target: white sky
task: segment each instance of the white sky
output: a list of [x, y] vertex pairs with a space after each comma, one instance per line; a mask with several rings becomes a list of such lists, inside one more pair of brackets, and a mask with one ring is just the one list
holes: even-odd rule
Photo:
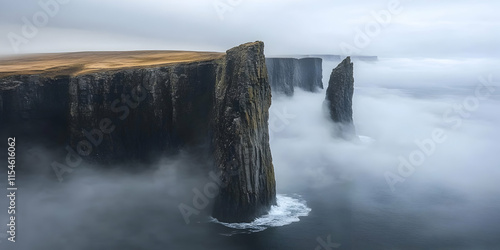
[[[391, 14], [391, 21], [384, 27], [371, 29], [380, 33], [369, 36], [369, 42], [362, 44], [354, 42], [359, 30], [365, 30], [368, 24], [376, 22], [371, 12], [388, 11], [388, 4], [394, 0], [361, 0], [357, 1], [323, 0], [179, 0], [66, 0], [48, 21], [47, 25], [39, 28], [36, 36], [29, 37], [17, 46], [19, 53], [102, 50], [143, 50], [147, 49], [224, 51], [241, 43], [258, 40], [266, 42], [266, 55], [289, 54], [344, 54], [340, 44], [348, 44], [357, 50], [354, 54], [375, 55], [383, 57], [433, 57], [437, 58], [488, 57], [499, 58], [500, 30], [500, 1], [430, 0], [399, 0], [400, 14]], [[16, 50], [8, 38], [14, 34], [23, 37], [23, 17], [32, 21], [37, 12], [44, 11], [37, 1], [22, 1], [0, 0], [0, 55], [15, 54]], [[221, 15], [213, 5], [230, 6], [235, 5]], [[57, 0], [42, 0], [39, 2], [49, 2]]]

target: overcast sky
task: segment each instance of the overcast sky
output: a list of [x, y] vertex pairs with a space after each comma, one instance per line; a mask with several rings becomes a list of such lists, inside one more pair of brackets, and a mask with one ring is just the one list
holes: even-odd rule
[[[170, 0], [84, 0], [71, 0], [56, 7], [43, 8], [38, 1], [22, 1], [0, 0], [0, 55], [20, 53], [102, 50], [185, 50], [224, 51], [241, 43], [258, 40], [266, 42], [266, 55], [301, 54], [353, 54], [376, 55], [383, 57], [433, 57], [437, 58], [484, 57], [498, 57], [500, 40], [500, 1], [430, 0], [360, 0], [356, 1], [324, 0]], [[36, 32], [28, 28], [23, 29], [27, 20], [35, 25], [41, 25]], [[391, 13], [376, 18], [373, 13]], [[40, 2], [52, 2], [57, 0], [41, 0]]]

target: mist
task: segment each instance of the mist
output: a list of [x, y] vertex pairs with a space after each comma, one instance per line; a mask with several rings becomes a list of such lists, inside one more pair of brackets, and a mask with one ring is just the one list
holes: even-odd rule
[[[287, 113], [288, 120], [280, 119], [282, 126], [272, 134], [271, 143], [279, 193], [298, 192], [315, 194], [309, 202], [316, 202], [318, 207], [328, 207], [330, 230], [339, 243], [354, 240], [359, 242], [347, 244], [355, 249], [400, 249], [417, 246], [428, 249], [491, 249], [500, 244], [496, 236], [500, 230], [500, 217], [497, 212], [500, 207], [500, 193], [497, 182], [500, 176], [498, 148], [500, 115], [497, 111], [500, 105], [499, 84], [494, 81], [495, 91], [488, 99], [482, 100], [467, 113], [468, 117], [452, 116], [459, 119], [447, 119], [445, 115], [469, 98], [475, 96], [475, 88], [480, 85], [478, 70], [474, 66], [463, 62], [433, 63], [423, 64], [420, 60], [397, 59], [384, 59], [377, 63], [355, 62], [355, 92], [353, 101], [354, 123], [361, 142], [346, 141], [332, 138], [335, 127], [321, 109], [325, 94], [299, 91], [291, 98], [282, 96], [274, 97], [270, 114]], [[406, 168], [400, 169], [401, 157], [408, 161], [414, 151], [423, 151], [415, 141], [428, 141], [436, 129], [444, 131], [445, 142], [435, 144], [434, 150], [428, 145], [429, 154], [424, 154], [423, 163], [416, 157], [417, 164], [412, 164], [412, 172]], [[467, 77], [437, 85], [424, 80], [430, 78], [436, 82], [444, 75], [476, 76], [476, 81], [470, 81]], [[335, 225], [342, 221], [334, 211], [349, 210], [340, 213], [349, 217], [348, 223], [350, 232], [347, 237], [340, 237], [346, 228], [339, 229]], [[398, 182], [386, 177], [388, 172], [398, 176]], [[332, 70], [334, 63], [326, 62], [324, 70]], [[440, 72], [444, 65], [452, 70]]]
[[[57, 11], [53, 9], [44, 25], [36, 26], [33, 19], [37, 13], [47, 11], [36, 1], [3, 1], [0, 5], [0, 58], [35, 53], [87, 51], [169, 50], [222, 51], [246, 42], [264, 40], [266, 56], [324, 54], [379, 56], [377, 62], [354, 61], [355, 92], [353, 101], [354, 123], [359, 140], [350, 141], [334, 137], [339, 124], [332, 123], [323, 108], [325, 89], [312, 94], [296, 88], [293, 98], [273, 93], [269, 124], [270, 141], [278, 195], [299, 201], [300, 212], [290, 216], [290, 210], [273, 208], [277, 216], [261, 230], [248, 231], [214, 222], [210, 215], [213, 198], [199, 199], [207, 186], [216, 184], [211, 176], [211, 166], [205, 157], [187, 152], [151, 160], [152, 164], [96, 165], [86, 162], [59, 181], [50, 163], [64, 160], [65, 149], [56, 142], [35, 142], [20, 140], [18, 151], [18, 197], [17, 244], [8, 244], [6, 232], [0, 232], [0, 249], [41, 249], [316, 249], [325, 242], [334, 242], [339, 249], [494, 249], [500, 248], [500, 208], [499, 169], [500, 81], [496, 75], [500, 65], [500, 22], [498, 1], [417, 1], [401, 0], [394, 13], [389, 11], [390, 1], [275, 0], [220, 1], [182, 0], [117, 1], [72, 1], [53, 0], [59, 3]], [[323, 82], [326, 89], [331, 71], [339, 62], [323, 61]], [[0, 223], [8, 224], [8, 213], [1, 213]], [[0, 199], [0, 207], [8, 208], [8, 199]], [[8, 138], [10, 131], [0, 131], [1, 138]], [[393, 13], [383, 22], [379, 21], [386, 12]], [[186, 207], [195, 208], [186, 218]], [[0, 178], [6, 180], [7, 171], [1, 171]], [[37, 27], [30, 30], [26, 20]], [[7, 151], [3, 143], [0, 150]]]
[[[355, 93], [353, 101], [355, 128], [361, 140], [352, 142], [334, 137], [336, 125], [331, 122], [322, 107], [325, 96], [324, 89], [314, 94], [296, 89], [293, 98], [274, 94], [270, 114], [270, 141], [276, 175], [277, 194], [301, 198], [311, 211], [284, 226], [267, 228], [268, 236], [258, 233], [235, 234], [239, 230], [212, 223], [210, 217], [211, 205], [207, 204], [196, 214], [188, 215], [189, 223], [178, 207], [182, 204], [193, 207], [197, 194], [193, 189], [203, 191], [206, 185], [214, 182], [209, 175], [210, 166], [202, 156], [183, 152], [176, 156], [159, 158], [151, 167], [129, 162], [137, 170], [125, 171], [123, 166], [98, 166], [85, 163], [58, 183], [50, 163], [60, 157], [56, 150], [37, 144], [20, 146], [21, 164], [30, 170], [21, 175], [18, 185], [23, 188], [18, 197], [19, 214], [18, 241], [13, 249], [162, 249], [166, 247], [187, 249], [214, 248], [218, 249], [314, 248], [319, 237], [331, 236], [332, 240], [347, 249], [365, 248], [380, 249], [416, 246], [429, 249], [442, 248], [464, 249], [477, 248], [493, 248], [500, 245], [497, 236], [500, 231], [500, 192], [497, 181], [500, 177], [498, 148], [500, 116], [497, 111], [500, 105], [500, 95], [496, 92], [478, 103], [458, 125], [457, 119], [446, 119], [444, 115], [476, 92], [480, 80], [470, 81], [467, 77], [436, 87], [425, 80], [428, 76], [439, 82], [440, 70], [445, 65], [451, 69], [446, 74], [464, 76], [481, 76], [482, 71], [464, 62], [424, 63], [419, 60], [397, 59], [383, 59], [377, 62], [355, 61]], [[435, 144], [435, 149], [407, 176], [400, 175], [400, 157], [408, 159], [412, 153], [422, 149], [414, 142], [428, 140], [436, 129], [444, 130], [445, 142]], [[337, 62], [324, 62], [325, 78]], [[386, 173], [391, 173], [403, 179], [392, 184]], [[408, 77], [408, 68], [418, 70], [418, 74]], [[301, 242], [283, 240], [291, 234]], [[493, 77], [492, 87], [499, 88]], [[8, 206], [3, 198], [0, 206]]]
[[[205, 183], [212, 183], [206, 171], [208, 163], [198, 156], [184, 153], [172, 157], [158, 159], [154, 165], [144, 165], [131, 163], [127, 166], [102, 166], [85, 163], [79, 166], [72, 172], [65, 174], [62, 182], [58, 182], [55, 173], [51, 167], [51, 161], [59, 160], [59, 155], [38, 145], [25, 145], [18, 149], [18, 154], [25, 156], [19, 160], [20, 171], [18, 185], [22, 186], [22, 191], [18, 192], [17, 211], [18, 222], [16, 244], [8, 244], [6, 238], [1, 239], [5, 249], [136, 249], [140, 248], [153, 249], [162, 249], [176, 246], [183, 242], [191, 242], [192, 246], [185, 249], [195, 249], [206, 242], [193, 241], [192, 238], [201, 240], [210, 237], [209, 229], [192, 226], [201, 221], [206, 221], [211, 211], [211, 203], [198, 210], [199, 214], [189, 215], [187, 223], [179, 208], [182, 203], [193, 208], [194, 189], [203, 191]], [[8, 207], [7, 203], [3, 198], [0, 205]], [[7, 218], [2, 214], [1, 221], [7, 223]], [[136, 170], [124, 170], [135, 166]]]

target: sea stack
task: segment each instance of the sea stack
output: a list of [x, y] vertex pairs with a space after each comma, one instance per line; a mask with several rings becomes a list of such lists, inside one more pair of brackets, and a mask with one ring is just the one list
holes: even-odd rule
[[216, 85], [216, 104], [214, 145], [216, 166], [221, 173], [223, 185], [215, 201], [213, 216], [220, 221], [228, 222], [241, 221], [248, 222], [268, 212], [270, 206], [276, 204], [276, 187], [269, 143], [268, 123], [269, 115], [268, 111], [271, 104], [271, 93], [265, 61], [263, 43], [259, 42], [240, 46], [227, 51]]
[[329, 84], [326, 93], [326, 98], [325, 102], [331, 119], [336, 123], [337, 127], [338, 136], [344, 138], [351, 138], [355, 136], [355, 130], [352, 117], [353, 113], [352, 106], [352, 101], [354, 90], [353, 64], [351, 61], [350, 57], [346, 57], [332, 72], [329, 80]]

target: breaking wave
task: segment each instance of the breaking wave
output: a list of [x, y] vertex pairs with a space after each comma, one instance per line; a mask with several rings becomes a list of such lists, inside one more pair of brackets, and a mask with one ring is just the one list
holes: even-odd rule
[[220, 224], [232, 229], [236, 229], [237, 230], [225, 235], [230, 236], [235, 234], [260, 232], [272, 227], [279, 227], [291, 224], [292, 223], [300, 221], [299, 217], [307, 216], [311, 210], [307, 205], [305, 200], [303, 200], [300, 196], [296, 195], [293, 197], [277, 194], [277, 205], [271, 207], [269, 213], [256, 219], [252, 222], [248, 223], [229, 223], [219, 222], [216, 218], [211, 218], [211, 222]]

